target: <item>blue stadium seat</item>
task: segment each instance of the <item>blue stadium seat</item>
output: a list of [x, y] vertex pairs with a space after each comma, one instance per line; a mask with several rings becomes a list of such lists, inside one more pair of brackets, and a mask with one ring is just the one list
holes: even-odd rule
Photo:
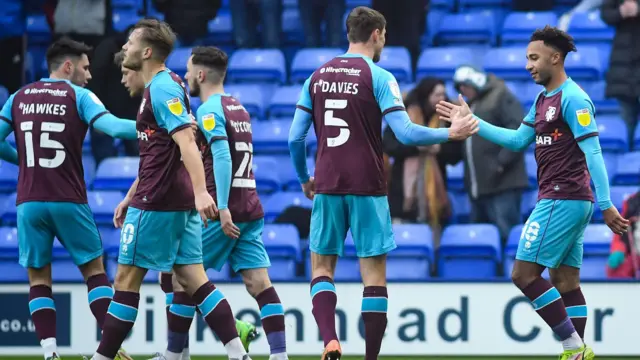
[[504, 6], [511, 3], [507, 0], [459, 0], [459, 4], [460, 8], [484, 8], [499, 7]]
[[524, 222], [529, 216], [535, 207], [537, 203], [538, 194], [538, 190], [532, 190], [530, 191], [523, 192], [521, 202], [521, 213]]
[[267, 222], [271, 222], [287, 208], [291, 206], [296, 206], [312, 209], [312, 201], [306, 198], [302, 192], [278, 192], [269, 197], [263, 204], [263, 208], [265, 213], [265, 219]]
[[435, 34], [434, 42], [439, 45], [456, 44], [468, 44], [472, 43], [487, 44], [494, 44], [496, 40], [495, 31], [495, 20], [492, 14], [472, 13], [460, 13], [458, 14], [447, 14], [442, 19], [440, 25]]
[[3, 86], [0, 85], [0, 106], [3, 106], [6, 102], [8, 99], [10, 95], [7, 88]]
[[91, 156], [84, 156], [82, 157], [82, 161], [84, 172], [84, 180], [87, 187], [88, 188], [90, 188], [96, 171], [96, 167], [94, 158]]
[[85, 282], [82, 274], [68, 252], [63, 246], [57, 237], [53, 244], [52, 269], [52, 280], [58, 282]]
[[217, 15], [214, 19], [210, 20], [208, 24], [208, 33], [207, 38], [208, 42], [219, 45], [234, 45], [233, 32], [233, 25], [231, 16], [230, 12], [223, 11], [219, 11]]
[[335, 48], [309, 48], [299, 50], [294, 57], [291, 66], [290, 82], [295, 83], [302, 83], [317, 69], [335, 57], [344, 53], [343, 49]]
[[230, 267], [228, 263], [225, 263], [219, 272], [213, 269], [209, 269], [205, 271], [209, 279], [213, 282], [222, 281], [226, 281], [230, 280], [231, 272]]
[[256, 118], [263, 119], [265, 116], [265, 101], [260, 86], [247, 84], [234, 84], [225, 86], [225, 91], [240, 101], [252, 118]]
[[90, 206], [97, 224], [100, 226], [105, 225], [111, 225], [113, 222], [113, 217], [114, 211], [118, 205], [123, 199], [123, 194], [119, 191], [88, 191], [87, 193], [89, 208]]
[[51, 30], [47, 21], [46, 16], [42, 14], [32, 15], [27, 16], [27, 24], [26, 28], [28, 39], [30, 44], [48, 44], [51, 40]]
[[[429, 278], [434, 257], [433, 241], [431, 230], [428, 225], [420, 224], [398, 224], [393, 226], [397, 248], [388, 254], [387, 263], [387, 278], [390, 280], [425, 280]], [[411, 268], [411, 272], [406, 270]]]
[[0, 283], [7, 282], [24, 282], [28, 281], [27, 271], [18, 262], [19, 252], [18, 248], [17, 229], [10, 227], [2, 227], [0, 230]]
[[98, 166], [93, 184], [93, 189], [98, 190], [111, 190], [128, 191], [138, 174], [139, 158], [137, 157], [114, 157], [103, 160]]
[[0, 161], [0, 192], [14, 192], [17, 186], [18, 174], [18, 166], [5, 161]]
[[272, 83], [279, 83], [281, 84], [286, 82], [286, 72], [285, 59], [283, 53], [277, 49], [268, 49], [264, 50], [252, 49], [243, 49], [234, 52], [229, 61], [229, 65], [227, 73], [227, 78], [229, 82], [249, 82]]
[[83, 142], [83, 146], [82, 151], [83, 149], [83, 154], [90, 155], [91, 153], [91, 132], [89, 131], [86, 132], [85, 138]]
[[413, 81], [412, 63], [409, 51], [403, 47], [391, 47], [385, 47], [381, 54], [380, 60], [377, 65], [393, 74], [398, 83], [405, 83]]
[[606, 279], [606, 266], [610, 251], [610, 246], [613, 235], [607, 225], [601, 224], [589, 224], [586, 229], [583, 243], [584, 253], [583, 263], [581, 269], [581, 277], [585, 279]]
[[[618, 159], [621, 154], [610, 152], [604, 152], [603, 155], [604, 160], [607, 171], [609, 182], [612, 183], [617, 174], [618, 168]], [[638, 171], [638, 169], [635, 170]], [[620, 184], [623, 185], [625, 184]]]
[[[631, 152], [622, 154], [617, 158], [617, 164], [616, 164], [613, 181], [617, 185], [636, 185], [640, 184], [640, 151]], [[608, 166], [607, 171], [612, 172]]]
[[596, 47], [583, 46], [576, 52], [569, 53], [565, 60], [565, 67], [568, 74], [570, 76], [575, 80], [590, 80], [600, 78], [603, 73], [602, 65], [598, 51]]
[[289, 8], [283, 10], [282, 15], [282, 24], [283, 40], [286, 45], [301, 46], [304, 42], [304, 30], [303, 32], [299, 11], [297, 8]]
[[131, 26], [136, 24], [142, 17], [138, 15], [136, 11], [128, 9], [122, 11], [114, 10], [112, 18], [113, 26], [114, 30], [118, 32], [123, 32], [127, 30]]
[[277, 192], [281, 187], [281, 181], [279, 177], [278, 169], [280, 165], [274, 157], [263, 155], [253, 156], [252, 168], [255, 177], [257, 190], [259, 194]]
[[[354, 242], [351, 231], [348, 231], [345, 240], [344, 254], [340, 259], [336, 267], [335, 276], [335, 281], [361, 281], [361, 277], [359, 263]], [[310, 256], [308, 256], [307, 269], [309, 274], [311, 269]]]
[[199, 97], [190, 97], [189, 102], [190, 100], [190, 106], [193, 114], [195, 115], [197, 111], [197, 110], [202, 103], [202, 102]]
[[596, 116], [596, 121], [603, 114], [618, 114], [620, 110], [618, 103], [615, 99], [605, 97], [606, 83], [604, 80], [595, 82], [588, 86], [586, 86], [585, 90], [589, 95], [594, 104], [597, 113]]
[[[360, 6], [364, 6], [371, 7], [371, 0], [346, 0], [346, 7], [349, 8], [354, 8]], [[301, 0], [297, 0], [299, 1]]]
[[[610, 197], [613, 204], [616, 208], [620, 210], [622, 209], [623, 201], [627, 199], [630, 196], [638, 192], [638, 185], [633, 185], [631, 186], [611, 186], [610, 191]], [[594, 207], [594, 213], [592, 219], [595, 222], [602, 222], [603, 220], [602, 213], [596, 203]]]
[[468, 225], [452, 225], [446, 228], [443, 233], [439, 250], [438, 265], [438, 273], [440, 277], [462, 279], [484, 279], [496, 276], [496, 266], [501, 260], [501, 249], [499, 232], [496, 226], [489, 224], [470, 224]]
[[269, 121], [252, 123], [253, 143], [255, 153], [277, 152], [284, 153], [288, 152], [288, 137], [291, 120], [271, 120]]
[[625, 152], [629, 150], [628, 137], [628, 129], [623, 120], [615, 116], [602, 115], [598, 117], [596, 120], [598, 126], [599, 138], [602, 150], [604, 151]]
[[545, 89], [541, 86], [533, 82], [528, 82], [523, 85], [523, 90], [525, 94], [525, 100], [523, 104], [526, 112], [531, 107], [536, 100], [539, 93]]
[[452, 209], [452, 220], [456, 223], [468, 223], [470, 218], [471, 206], [468, 194], [464, 193], [449, 191], [448, 194]]
[[429, 13], [430, 12], [434, 10], [446, 10], [450, 11], [454, 9], [456, 5], [457, 1], [455, 0], [431, 0], [429, 4], [430, 9]]
[[[290, 156], [286, 155], [282, 156], [276, 156], [273, 158], [277, 161], [278, 167], [277, 165], [278, 176], [280, 180], [282, 185], [286, 191], [300, 191], [300, 184], [294, 167]], [[315, 161], [313, 157], [307, 157], [307, 166], [309, 174], [314, 174], [315, 168]]]
[[269, 116], [272, 118], [281, 118], [292, 119], [296, 109], [296, 105], [302, 89], [300, 85], [294, 85], [292, 86], [286, 86], [277, 88], [272, 97], [269, 106]]
[[501, 48], [494, 48], [487, 51], [484, 60], [484, 65], [483, 67], [486, 72], [493, 73], [497, 76], [506, 80], [530, 80], [532, 75], [525, 69], [526, 63], [526, 47], [513, 47]]
[[[423, 34], [421, 38], [421, 44], [423, 48], [432, 47], [436, 32], [440, 27], [441, 22], [444, 17], [449, 12], [440, 8], [433, 8], [428, 11], [427, 18], [427, 29]], [[440, 0], [446, 2], [452, 2], [455, 0]], [[432, 8], [434, 3], [434, 2], [429, 3]]]
[[465, 47], [444, 47], [440, 48], [428, 48], [422, 51], [417, 64], [416, 78], [418, 79], [429, 76], [444, 78], [452, 78], [457, 67], [461, 65], [468, 64], [476, 65], [478, 61], [474, 52]]
[[138, 10], [142, 8], [143, 6], [143, 1], [139, 0], [112, 0], [112, 4], [113, 8], [120, 9]]
[[449, 190], [456, 191], [460, 191], [464, 190], [464, 173], [465, 169], [464, 162], [460, 161], [455, 165], [447, 165], [446, 170], [447, 168], [447, 186]]
[[599, 280], [601, 281], [609, 279], [606, 272], [607, 268], [608, 258], [601, 256], [596, 256], [594, 257], [585, 255], [583, 259], [582, 264], [580, 270], [580, 278], [583, 280]]
[[166, 65], [169, 69], [177, 74], [183, 78], [187, 71], [187, 63], [191, 55], [192, 48], [183, 47], [183, 48], [174, 49], [167, 59]]
[[107, 258], [117, 258], [119, 251], [120, 241], [121, 229], [114, 228], [112, 224], [109, 226], [99, 227], [99, 231], [102, 239], [103, 245], [104, 250]]
[[522, 104], [526, 103], [526, 92], [525, 87], [526, 89], [526, 84], [522, 82], [510, 81], [505, 81], [505, 84], [509, 91], [515, 95]]
[[525, 162], [526, 170], [530, 188], [537, 188], [538, 184], [537, 179], [537, 164], [535, 159], [535, 155], [532, 153], [525, 153]]
[[296, 277], [296, 265], [301, 259], [301, 244], [297, 228], [293, 225], [285, 224], [268, 224], [264, 226], [263, 237], [263, 241], [271, 262], [271, 267], [269, 270], [270, 277], [275, 280], [291, 280]]
[[573, 37], [576, 42], [583, 41], [594, 41], [609, 42], [613, 40], [615, 29], [609, 26], [601, 19], [599, 10], [595, 10], [588, 12], [577, 12], [573, 14], [569, 27], [569, 32]]
[[557, 15], [553, 12], [550, 11], [546, 12], [514, 12], [507, 15], [504, 22], [501, 36], [503, 45], [512, 44], [528, 44], [532, 32], [547, 25], [555, 26], [558, 20]]
[[2, 201], [2, 223], [5, 225], [9, 224], [14, 225], [17, 223], [17, 212], [16, 203], [17, 195], [14, 191], [14, 193], [7, 195]]

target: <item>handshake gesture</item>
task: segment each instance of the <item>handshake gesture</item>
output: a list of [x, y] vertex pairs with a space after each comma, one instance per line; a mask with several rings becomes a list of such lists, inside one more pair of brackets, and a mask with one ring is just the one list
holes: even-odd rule
[[449, 122], [451, 125], [449, 129], [449, 140], [463, 140], [478, 132], [479, 130], [479, 121], [473, 114], [461, 95], [459, 95], [459, 100], [460, 106], [446, 101], [440, 101], [436, 106], [436, 110], [439, 115], [441, 120]]

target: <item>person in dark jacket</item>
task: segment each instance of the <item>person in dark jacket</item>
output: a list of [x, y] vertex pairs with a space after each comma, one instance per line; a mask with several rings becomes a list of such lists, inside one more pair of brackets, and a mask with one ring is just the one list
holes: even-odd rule
[[205, 37], [208, 32], [208, 23], [217, 16], [218, 11], [222, 5], [222, 0], [153, 0], [153, 4], [158, 11], [164, 14], [164, 21], [168, 23], [177, 35], [181, 46], [188, 46], [196, 44], [198, 40]]
[[[520, 210], [522, 191], [528, 187], [528, 181], [523, 153], [512, 152], [475, 135], [465, 140], [462, 155], [465, 165], [465, 185], [471, 201], [471, 221], [475, 223], [492, 223], [496, 225], [504, 242], [507, 238], [511, 228], [521, 222]], [[524, 112], [522, 106], [514, 94], [510, 91], [502, 80], [477, 68], [470, 66], [460, 66], [454, 74], [454, 83], [458, 91], [467, 98], [472, 111], [478, 116], [497, 126], [514, 129], [519, 127], [524, 117]]]
[[606, 77], [606, 97], [618, 99], [621, 112], [621, 116], [627, 125], [629, 132], [629, 141], [632, 141], [638, 118], [640, 114], [640, 69], [640, 24], [640, 17], [638, 0], [603, 0], [600, 13], [602, 20], [609, 25], [615, 27], [615, 35], [610, 56], [609, 68]]

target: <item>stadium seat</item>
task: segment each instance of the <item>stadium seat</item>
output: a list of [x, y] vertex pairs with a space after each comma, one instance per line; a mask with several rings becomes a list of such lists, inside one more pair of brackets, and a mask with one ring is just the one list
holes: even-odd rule
[[596, 123], [600, 115], [605, 114], [618, 114], [620, 110], [618, 102], [614, 99], [605, 97], [606, 82], [602, 80], [593, 83], [585, 87], [585, 90], [589, 95], [594, 104], [597, 113], [596, 116]]
[[494, 44], [496, 40], [495, 37], [495, 20], [491, 14], [478, 16], [479, 13], [455, 13], [445, 15], [442, 19], [440, 25], [435, 34], [434, 43], [439, 45], [462, 44]]
[[[619, 211], [621, 211], [623, 203], [628, 197], [634, 194], [639, 190], [637, 185], [630, 186], [611, 186], [610, 191], [610, 197], [613, 204]], [[594, 213], [591, 219], [595, 222], [602, 222], [603, 220], [602, 213], [596, 203], [594, 206]]]
[[623, 120], [616, 116], [604, 115], [598, 117], [596, 120], [598, 128], [600, 144], [603, 151], [624, 152], [628, 151], [629, 147], [628, 140], [628, 129]]
[[532, 32], [547, 25], [555, 26], [558, 20], [557, 15], [553, 12], [549, 11], [547, 12], [513, 12], [507, 15], [504, 22], [501, 36], [503, 45], [516, 44], [528, 44], [531, 36]]
[[[608, 178], [610, 183], [613, 183], [613, 180], [617, 174], [618, 164], [618, 159], [622, 154], [615, 153], [611, 152], [606, 152], [602, 154], [604, 159], [605, 164], [605, 168], [607, 169]], [[623, 185], [625, 184], [620, 184]]]
[[452, 220], [456, 223], [468, 223], [470, 219], [471, 205], [469, 197], [467, 193], [464, 193], [449, 191], [448, 194], [452, 209]]
[[222, 267], [220, 271], [216, 271], [215, 269], [210, 269], [206, 270], [206, 273], [209, 279], [213, 282], [225, 281], [229, 281], [231, 278], [231, 271], [230, 267], [228, 263], [225, 263]]
[[18, 177], [18, 166], [5, 161], [0, 161], [0, 192], [12, 192], [16, 190]]
[[167, 59], [166, 65], [169, 69], [177, 74], [183, 79], [187, 71], [187, 63], [191, 55], [192, 49], [187, 47], [177, 48], [173, 50]]
[[90, 188], [96, 171], [96, 167], [94, 158], [91, 156], [84, 156], [82, 157], [82, 161], [84, 172], [84, 180], [87, 188]]
[[291, 120], [271, 120], [269, 121], [252, 123], [253, 143], [255, 153], [284, 153], [288, 152], [288, 138]]
[[614, 184], [619, 185], [636, 185], [640, 184], [640, 151], [631, 152], [622, 154], [617, 158], [617, 163], [615, 168], [611, 169], [607, 167], [608, 172], [612, 172], [614, 174], [613, 179]]
[[474, 52], [464, 47], [443, 47], [441, 48], [428, 48], [423, 50], [418, 60], [416, 78], [418, 79], [429, 76], [444, 78], [452, 78], [458, 66], [468, 64], [477, 65], [478, 61]]
[[197, 111], [197, 110], [202, 103], [202, 102], [199, 97], [190, 97], [189, 102], [190, 100], [190, 106], [193, 114], [195, 115]]
[[82, 146], [83, 154], [87, 155], [91, 155], [91, 131], [87, 131], [84, 141]]
[[455, 0], [431, 0], [429, 4], [430, 9], [430, 12], [434, 10], [446, 10], [450, 11], [454, 9], [456, 6], [457, 1]]
[[233, 25], [231, 16], [230, 12], [223, 11], [219, 11], [217, 15], [214, 19], [210, 20], [208, 24], [208, 33], [207, 38], [208, 42], [215, 44], [219, 46], [224, 45], [234, 45], [233, 32]]
[[[444, 16], [448, 14], [449, 12], [442, 8], [437, 8], [433, 7], [434, 2], [432, 1], [430, 4], [430, 9], [428, 12], [426, 21], [427, 23], [427, 29], [423, 34], [421, 38], [421, 44], [423, 48], [431, 47], [436, 34], [442, 20]], [[440, 0], [440, 2], [448, 2], [453, 3], [455, 0]], [[452, 3], [451, 6], [455, 6]]]
[[589, 224], [585, 232], [583, 245], [584, 253], [583, 263], [581, 269], [581, 278], [586, 279], [606, 279], [606, 266], [610, 252], [610, 245], [612, 240], [613, 234], [606, 224]]
[[470, 224], [468, 225], [451, 225], [444, 229], [438, 254], [438, 273], [440, 277], [460, 279], [485, 279], [495, 277], [498, 264], [501, 260], [501, 249], [499, 233], [497, 227], [491, 224]]
[[303, 207], [306, 208], [311, 209], [313, 205], [312, 201], [306, 198], [302, 192], [277, 192], [269, 197], [267, 200], [263, 202], [263, 207], [265, 215], [265, 220], [268, 222], [272, 222], [287, 208], [291, 206]]
[[510, 1], [506, 0], [459, 0], [459, 4], [460, 8], [464, 9], [469, 8], [482, 8], [501, 7], [510, 4]]
[[30, 45], [33, 44], [48, 44], [51, 40], [51, 30], [48, 23], [45, 15], [41, 14], [37, 15], [33, 14], [28, 16], [27, 17], [27, 24], [26, 29]]
[[455, 165], [447, 165], [446, 169], [447, 177], [447, 188], [452, 191], [464, 191], [464, 173], [465, 169], [464, 162], [460, 161]]
[[529, 82], [524, 84], [523, 89], [525, 96], [523, 104], [525, 111], [528, 111], [531, 106], [533, 105], [541, 91], [545, 88], [533, 82]]
[[111, 225], [113, 222], [114, 211], [118, 205], [123, 199], [123, 194], [119, 191], [88, 191], [87, 193], [89, 208], [90, 206], [97, 224], [100, 226], [105, 225]]
[[569, 32], [573, 37], [576, 42], [591, 41], [610, 42], [613, 40], [615, 29], [607, 24], [601, 19], [599, 10], [596, 10], [588, 12], [577, 12], [573, 14], [569, 27]]
[[301, 244], [297, 228], [293, 225], [285, 224], [268, 224], [264, 226], [263, 237], [263, 241], [271, 262], [271, 267], [269, 271], [270, 278], [276, 280], [293, 280], [296, 276], [296, 268], [297, 264], [301, 259]]
[[530, 214], [531, 214], [537, 203], [538, 194], [538, 190], [530, 190], [532, 191], [527, 191], [522, 194], [521, 205], [521, 212], [523, 221], [526, 221]]
[[7, 88], [3, 86], [0, 85], [0, 106], [3, 106], [6, 102], [8, 99], [10, 95]]
[[486, 52], [483, 69], [489, 73], [493, 73], [497, 76], [506, 80], [530, 80], [532, 75], [525, 69], [526, 65], [526, 47], [508, 47], [506, 48], [493, 48]]
[[7, 282], [24, 282], [28, 281], [27, 271], [18, 262], [19, 255], [17, 233], [17, 229], [10, 227], [2, 227], [0, 230], [0, 283]]
[[97, 169], [93, 185], [93, 190], [111, 190], [128, 191], [138, 174], [139, 161], [139, 157], [115, 157], [105, 159], [100, 163]]
[[[371, 4], [371, 0], [346, 0], [346, 7], [349, 8], [354, 8], [360, 6], [364, 6], [371, 7], [372, 3]], [[299, 1], [301, 0], [297, 0]]]
[[537, 179], [538, 181], [537, 174], [537, 164], [535, 159], [535, 155], [532, 153], [525, 153], [525, 163], [527, 175], [529, 183], [529, 187], [533, 189], [537, 188], [538, 184]]
[[[511, 275], [517, 251], [522, 233], [523, 225], [521, 224], [513, 227], [508, 237], [505, 247], [503, 263], [503, 269], [504, 277], [511, 278]], [[542, 274], [542, 278], [549, 279], [549, 274], [548, 269], [545, 269]]]
[[286, 82], [286, 72], [285, 59], [283, 53], [277, 49], [268, 49], [264, 50], [252, 49], [243, 49], [234, 52], [230, 59], [227, 74], [227, 80], [230, 82], [237, 82], [277, 83], [282, 84]]
[[265, 101], [260, 86], [247, 84], [233, 84], [225, 86], [225, 91], [240, 101], [252, 118], [264, 119], [265, 115]]
[[17, 195], [15, 192], [8, 195], [2, 199], [2, 223], [5, 225], [15, 225], [17, 221], [17, 212], [16, 203]]
[[292, 119], [296, 109], [296, 105], [300, 95], [302, 87], [298, 85], [294, 85], [290, 86], [286, 86], [277, 88], [270, 100], [269, 108], [268, 112], [270, 117], [274, 119]]
[[[387, 261], [387, 278], [390, 280], [424, 280], [429, 279], [434, 256], [433, 243], [431, 230], [428, 225], [420, 224], [398, 224], [393, 227], [397, 248], [388, 254]], [[406, 270], [411, 268], [411, 272]]]
[[581, 80], [588, 80], [597, 79], [601, 77], [603, 73], [602, 65], [598, 51], [596, 47], [583, 46], [576, 52], [569, 53], [565, 60], [565, 68], [568, 75], [573, 79], [578, 81]]
[[[361, 277], [359, 264], [359, 260], [356, 254], [356, 250], [353, 238], [352, 237], [351, 231], [348, 231], [345, 240], [344, 253], [336, 265], [335, 278], [336, 281], [347, 281], [352, 282], [361, 281]], [[311, 267], [310, 256], [307, 255], [307, 270], [310, 276]]]
[[267, 193], [268, 194], [278, 191], [281, 187], [281, 181], [279, 177], [278, 168], [280, 165], [273, 157], [265, 155], [258, 155], [253, 157], [252, 164], [252, 169], [255, 177], [257, 190], [259, 194]]
[[[278, 164], [277, 168], [278, 176], [282, 185], [286, 191], [293, 191], [297, 192], [300, 191], [300, 184], [294, 167], [290, 155], [279, 156], [275, 156], [273, 157]], [[314, 174], [315, 168], [315, 161], [313, 157], [307, 157], [307, 167], [309, 174]]]
[[304, 44], [304, 33], [301, 22], [299, 10], [296, 8], [287, 8], [282, 13], [282, 24], [283, 40], [286, 45], [296, 46], [300, 46]]
[[135, 25], [142, 17], [139, 16], [136, 11], [128, 9], [122, 11], [114, 10], [113, 12], [112, 21], [114, 30], [118, 32], [124, 32], [131, 26]]
[[344, 53], [343, 49], [335, 48], [308, 48], [299, 50], [295, 55], [292, 62], [291, 67], [290, 81], [293, 83], [304, 83], [306, 80], [314, 71], [333, 58]]
[[390, 46], [383, 49], [380, 59], [377, 65], [393, 74], [398, 83], [407, 83], [413, 81], [412, 63], [409, 51], [403, 47], [394, 47]]
[[138, 10], [142, 8], [143, 4], [143, 1], [139, 0], [112, 0], [112, 4], [113, 8], [118, 9]]
[[524, 97], [526, 96], [525, 89], [525, 83], [516, 81], [505, 81], [505, 84], [509, 91], [513, 93], [518, 99], [523, 105], [527, 99]]

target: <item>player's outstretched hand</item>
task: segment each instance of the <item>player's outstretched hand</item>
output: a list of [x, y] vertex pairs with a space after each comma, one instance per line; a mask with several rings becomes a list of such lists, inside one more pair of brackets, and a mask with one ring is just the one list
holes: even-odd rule
[[308, 199], [313, 200], [315, 193], [315, 181], [314, 177], [310, 177], [308, 182], [302, 184], [302, 189], [305, 195]]
[[460, 105], [457, 105], [447, 101], [440, 101], [436, 106], [436, 112], [440, 115], [440, 119], [448, 122], [452, 122], [452, 119], [458, 116], [464, 117], [465, 116], [472, 113], [468, 105], [460, 93], [458, 99]]
[[611, 207], [603, 211], [603, 217], [606, 224], [615, 234], [621, 235], [627, 231], [629, 226], [629, 220], [628, 220], [621, 216], [615, 206], [611, 206]]
[[229, 209], [223, 209], [219, 211], [220, 220], [223, 232], [229, 237], [233, 239], [238, 239], [240, 235], [240, 230], [233, 222], [231, 214]]
[[127, 212], [130, 201], [129, 199], [125, 198], [124, 200], [119, 203], [114, 212], [113, 223], [116, 228], [121, 228], [123, 225]]
[[213, 199], [210, 194], [206, 191], [202, 192], [202, 193], [195, 196], [195, 202], [196, 208], [200, 215], [203, 223], [206, 228], [208, 225], [208, 219], [213, 219], [217, 218], [218, 214], [218, 210], [216, 205]]
[[458, 114], [452, 118], [451, 123], [449, 130], [449, 140], [463, 140], [477, 133], [479, 129], [479, 120], [470, 113], [463, 117]]

